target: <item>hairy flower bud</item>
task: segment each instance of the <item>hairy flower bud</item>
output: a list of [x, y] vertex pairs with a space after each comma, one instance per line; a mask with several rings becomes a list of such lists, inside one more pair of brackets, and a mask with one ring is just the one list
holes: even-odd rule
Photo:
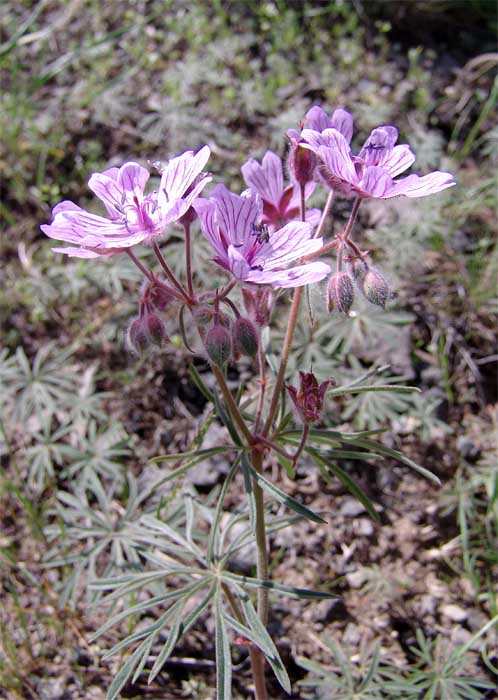
[[304, 185], [313, 179], [313, 173], [316, 162], [316, 156], [312, 151], [302, 146], [296, 138], [290, 138], [290, 149], [288, 161], [288, 166], [292, 179], [298, 183]]
[[269, 325], [271, 318], [274, 296], [272, 290], [268, 287], [258, 287], [256, 290], [243, 287], [242, 290], [242, 295], [245, 307], [249, 317], [258, 327], [262, 328]]
[[143, 317], [138, 317], [131, 322], [127, 332], [127, 342], [131, 349], [138, 353], [143, 352], [149, 345], [149, 338]]
[[361, 257], [351, 257], [347, 259], [347, 268], [350, 275], [351, 275], [355, 282], [360, 283], [362, 282], [369, 269], [369, 266], [365, 259]]
[[232, 353], [232, 346], [231, 335], [227, 329], [220, 325], [214, 325], [207, 333], [205, 339], [205, 346], [208, 357], [217, 366], [222, 367], [229, 361]]
[[214, 311], [213, 307], [206, 304], [200, 304], [195, 306], [192, 310], [192, 315], [195, 323], [199, 328], [203, 328], [212, 323], [214, 315]]
[[354, 298], [354, 287], [352, 278], [347, 272], [341, 271], [335, 273], [330, 277], [328, 287], [328, 308], [331, 313], [335, 309], [340, 312], [347, 314], [351, 308]]
[[163, 341], [167, 338], [165, 327], [163, 321], [155, 314], [150, 313], [145, 316], [145, 328], [151, 342], [159, 346], [161, 345]]
[[384, 310], [387, 301], [391, 298], [392, 294], [391, 288], [384, 276], [377, 268], [371, 267], [364, 277], [362, 283], [362, 290], [366, 298], [370, 303], [381, 306]]
[[252, 358], [256, 357], [258, 350], [259, 342], [257, 329], [251, 320], [247, 318], [239, 317], [236, 320], [233, 326], [233, 335], [234, 349], [237, 353], [244, 354]]

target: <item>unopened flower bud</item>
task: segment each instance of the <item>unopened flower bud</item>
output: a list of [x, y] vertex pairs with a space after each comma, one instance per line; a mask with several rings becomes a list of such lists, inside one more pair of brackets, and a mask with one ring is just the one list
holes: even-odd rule
[[252, 358], [253, 358], [257, 355], [259, 342], [257, 329], [251, 320], [247, 318], [240, 317], [236, 319], [233, 328], [233, 332], [234, 350], [238, 353], [244, 354]]
[[206, 304], [200, 304], [195, 306], [192, 310], [192, 314], [194, 321], [199, 328], [204, 328], [212, 322], [214, 315], [214, 311], [213, 307]]
[[288, 166], [292, 179], [298, 183], [304, 185], [313, 179], [313, 174], [316, 162], [316, 156], [312, 151], [302, 146], [297, 139], [291, 138], [291, 144], [288, 161]]
[[208, 357], [213, 363], [219, 367], [223, 367], [230, 359], [232, 352], [232, 348], [231, 335], [227, 329], [220, 325], [214, 325], [207, 333], [205, 339], [205, 346]]
[[258, 287], [257, 289], [247, 288], [242, 288], [242, 295], [245, 307], [249, 317], [258, 327], [262, 328], [269, 325], [271, 318], [274, 297], [271, 289], [267, 287]]
[[347, 264], [348, 271], [356, 283], [360, 283], [362, 282], [369, 269], [369, 266], [365, 259], [360, 257], [352, 257], [348, 259]]
[[333, 274], [330, 278], [328, 286], [328, 308], [331, 313], [335, 309], [340, 312], [347, 314], [351, 308], [354, 298], [354, 287], [352, 277], [346, 272], [340, 271]]
[[143, 317], [138, 317], [132, 321], [128, 329], [127, 336], [128, 345], [136, 352], [139, 353], [143, 352], [148, 346], [150, 342]]
[[151, 342], [159, 346], [160, 346], [167, 336], [164, 324], [160, 318], [155, 314], [147, 314], [145, 317], [145, 328]]
[[370, 303], [381, 306], [384, 310], [387, 301], [391, 298], [392, 294], [391, 288], [384, 276], [377, 268], [370, 268], [363, 279], [362, 284], [362, 290], [366, 298]]

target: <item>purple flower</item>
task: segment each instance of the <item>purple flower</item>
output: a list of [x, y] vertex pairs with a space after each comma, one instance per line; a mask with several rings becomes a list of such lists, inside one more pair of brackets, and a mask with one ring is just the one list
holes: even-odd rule
[[72, 202], [66, 200], [58, 204], [52, 211], [53, 219], [51, 224], [41, 226], [42, 231], [49, 237], [73, 244], [73, 246], [53, 249], [71, 256], [89, 258], [114, 254], [139, 243], [147, 241], [163, 233], [167, 226], [177, 221], [184, 215], [210, 178], [206, 176], [196, 180], [206, 164], [210, 154], [209, 148], [205, 146], [196, 153], [188, 151], [169, 161], [162, 173], [159, 191], [145, 194], [145, 186], [149, 178], [149, 172], [137, 163], [127, 162], [119, 168], [115, 167], [92, 175], [89, 180], [89, 187], [105, 205], [108, 216], [104, 217], [85, 211]]
[[357, 157], [352, 154], [348, 141], [340, 131], [335, 128], [327, 128], [320, 132], [305, 128], [301, 135], [310, 148], [317, 156], [320, 162], [318, 169], [321, 176], [328, 186], [348, 195], [356, 194], [362, 197], [389, 198], [398, 196], [419, 197], [436, 193], [456, 184], [453, 175], [445, 172], [437, 171], [421, 177], [414, 174], [398, 180], [392, 179], [408, 168], [416, 158], [407, 144], [395, 146], [399, 134], [394, 126], [382, 126], [373, 130]]
[[309, 223], [293, 221], [278, 230], [270, 233], [262, 222], [263, 204], [259, 195], [254, 190], [248, 190], [240, 196], [229, 192], [225, 186], [220, 184], [215, 187], [209, 199], [199, 198], [193, 203], [200, 220], [203, 233], [215, 251], [214, 261], [230, 272], [239, 280], [243, 282], [269, 285], [273, 287], [296, 287], [319, 281], [329, 273], [330, 269], [328, 265], [319, 261], [288, 268], [290, 263], [304, 256], [315, 252], [322, 247], [322, 238], [312, 238], [312, 228]]
[[[262, 223], [267, 224], [272, 232], [292, 220], [300, 219], [300, 188], [294, 184], [284, 186], [283, 168], [281, 159], [272, 151], [267, 151], [260, 166], [258, 161], [252, 158], [246, 161], [242, 166], [241, 170], [246, 184], [260, 195], [263, 201], [263, 208]], [[306, 221], [315, 226], [319, 223], [321, 212], [317, 208], [306, 211]], [[315, 187], [315, 182], [308, 182], [305, 187], [305, 198], [309, 199]]]
[[[318, 106], [313, 106], [307, 113], [304, 122], [303, 128], [307, 130], [313, 130], [320, 133], [326, 129], [333, 128], [339, 131], [344, 137], [349, 145], [351, 141], [353, 132], [353, 118], [351, 114], [345, 110], [340, 108], [334, 111], [331, 119], [324, 110]], [[301, 133], [294, 129], [290, 129], [286, 132], [290, 139], [299, 139], [302, 135], [302, 130]]]
[[300, 390], [291, 385], [285, 385], [298, 413], [302, 421], [306, 424], [310, 424], [320, 420], [323, 409], [324, 396], [329, 385], [334, 384], [333, 380], [326, 380], [319, 385], [314, 373], [300, 371]]

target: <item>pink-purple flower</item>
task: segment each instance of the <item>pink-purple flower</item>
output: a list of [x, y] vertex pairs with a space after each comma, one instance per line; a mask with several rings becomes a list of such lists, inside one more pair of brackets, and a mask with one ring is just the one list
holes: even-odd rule
[[107, 217], [87, 212], [71, 201], [62, 201], [52, 210], [53, 220], [49, 225], [41, 225], [42, 230], [48, 237], [73, 244], [69, 247], [53, 248], [54, 251], [77, 257], [90, 258], [117, 253], [136, 244], [149, 241], [164, 232], [167, 226], [179, 220], [185, 213], [210, 179], [207, 175], [200, 177], [210, 155], [209, 147], [205, 146], [196, 153], [188, 151], [170, 160], [162, 172], [159, 190], [146, 195], [145, 187], [149, 177], [149, 171], [135, 162], [127, 162], [119, 168], [115, 167], [91, 176], [88, 183], [90, 188], [104, 204], [107, 210]]
[[354, 194], [364, 198], [390, 198], [398, 196], [419, 197], [436, 193], [456, 184], [452, 173], [436, 171], [422, 177], [413, 174], [395, 181], [396, 176], [405, 171], [414, 162], [415, 156], [407, 144], [395, 145], [398, 137], [398, 130], [392, 126], [382, 126], [373, 130], [357, 157], [353, 155], [347, 138], [337, 128], [329, 127], [321, 131], [305, 128], [300, 135], [311, 151], [315, 153], [319, 161], [318, 170], [322, 178], [328, 186], [347, 195]]
[[[284, 185], [283, 165], [280, 157], [269, 149], [264, 156], [261, 164], [255, 159], [251, 158], [242, 165], [242, 173], [247, 186], [254, 190], [261, 196], [263, 203], [262, 223], [266, 224], [273, 231], [279, 228], [290, 221], [300, 219], [300, 187], [295, 184]], [[321, 212], [317, 209], [306, 210], [306, 221], [314, 226], [319, 223]], [[309, 198], [313, 192], [316, 183], [308, 182], [305, 186], [305, 200]]]
[[263, 203], [258, 193], [253, 190], [247, 190], [240, 196], [229, 192], [225, 186], [220, 184], [215, 187], [209, 199], [199, 198], [193, 203], [200, 219], [202, 232], [214, 250], [214, 261], [242, 282], [269, 285], [276, 288], [296, 287], [319, 281], [330, 272], [329, 265], [320, 261], [289, 267], [292, 262], [317, 251], [322, 247], [322, 238], [312, 238], [312, 228], [309, 223], [293, 221], [276, 231], [271, 231], [262, 223]]
[[[303, 129], [313, 130], [320, 133], [326, 129], [333, 128], [341, 132], [348, 144], [351, 142], [353, 131], [353, 118], [351, 114], [342, 108], [335, 109], [331, 119], [321, 107], [314, 105], [307, 113], [303, 125]], [[288, 129], [287, 134], [291, 140], [298, 139], [302, 136], [302, 131], [300, 132], [294, 129]]]

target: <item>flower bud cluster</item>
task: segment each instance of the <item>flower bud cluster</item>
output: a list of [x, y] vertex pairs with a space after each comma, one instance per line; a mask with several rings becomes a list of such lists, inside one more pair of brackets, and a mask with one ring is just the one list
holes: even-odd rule
[[166, 330], [163, 322], [159, 316], [153, 312], [145, 311], [132, 321], [128, 329], [127, 337], [128, 343], [132, 350], [138, 353], [144, 352], [151, 344], [161, 346], [167, 338]]
[[239, 316], [233, 321], [228, 315], [215, 309], [207, 304], [202, 304], [193, 309], [192, 314], [200, 335], [203, 340], [207, 356], [212, 363], [219, 367], [223, 367], [233, 359], [237, 359], [242, 355], [255, 358], [259, 348], [259, 333], [256, 326], [250, 318]]
[[127, 337], [129, 348], [138, 353], [143, 352], [152, 345], [160, 346], [168, 339], [164, 323], [157, 312], [164, 312], [170, 304], [178, 299], [176, 291], [170, 287], [154, 277], [146, 280], [142, 288], [139, 306], [139, 315], [131, 323], [128, 329]]
[[336, 310], [347, 315], [352, 307], [356, 287], [370, 303], [380, 306], [385, 309], [386, 303], [395, 296], [394, 292], [382, 272], [376, 267], [370, 266], [364, 257], [350, 257], [347, 261], [347, 270], [334, 273], [329, 279], [328, 288], [328, 308], [330, 312]]

